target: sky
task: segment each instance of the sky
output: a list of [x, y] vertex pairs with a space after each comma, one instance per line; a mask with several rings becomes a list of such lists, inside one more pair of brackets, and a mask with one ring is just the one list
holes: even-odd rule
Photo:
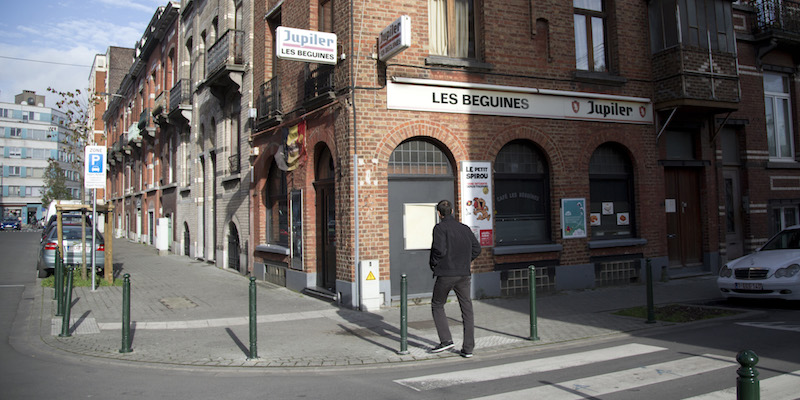
[[0, 75], [0, 102], [14, 102], [14, 96], [27, 89], [46, 96], [46, 106], [56, 108], [57, 95], [47, 91], [48, 86], [64, 92], [79, 89], [85, 93], [95, 55], [106, 53], [108, 46], [115, 46], [132, 48], [142, 36], [156, 9], [168, 1], [144, 0], [0, 0]]

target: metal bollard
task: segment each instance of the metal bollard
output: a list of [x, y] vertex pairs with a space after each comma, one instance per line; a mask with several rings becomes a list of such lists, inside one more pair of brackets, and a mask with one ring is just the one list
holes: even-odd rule
[[400, 315], [400, 323], [401, 345], [400, 351], [396, 354], [405, 355], [409, 354], [408, 347], [408, 320], [407, 315], [408, 311], [407, 296], [407, 289], [408, 283], [406, 274], [401, 274]]
[[647, 287], [647, 319], [645, 322], [649, 324], [656, 323], [655, 315], [654, 300], [653, 278], [652, 271], [651, 259], [647, 257], [646, 261]]
[[737, 400], [760, 400], [760, 384], [758, 378], [759, 373], [755, 367], [759, 359], [757, 355], [751, 350], [743, 350], [738, 353], [736, 359], [741, 366], [737, 371]]
[[69, 331], [70, 326], [70, 322], [71, 306], [72, 297], [73, 279], [74, 268], [69, 268], [68, 271], [66, 281], [66, 289], [64, 305], [62, 322], [62, 330], [58, 337], [72, 337]]
[[123, 299], [122, 322], [122, 346], [119, 352], [122, 353], [126, 353], [131, 352], [130, 333], [130, 324], [131, 326], [130, 317], [130, 274], [125, 273], [123, 277]]
[[534, 341], [539, 340], [538, 333], [537, 313], [536, 306], [536, 279], [535, 266], [531, 264], [528, 268], [529, 272], [528, 281], [529, 290], [530, 310], [530, 335], [529, 340]]
[[250, 277], [249, 292], [249, 321], [250, 347], [248, 360], [258, 359], [257, 348], [257, 324], [256, 301], [256, 278], [252, 276]]

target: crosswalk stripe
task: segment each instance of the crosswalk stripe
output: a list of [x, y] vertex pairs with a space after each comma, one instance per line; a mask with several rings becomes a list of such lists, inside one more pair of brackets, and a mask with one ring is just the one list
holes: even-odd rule
[[[798, 395], [798, 388], [800, 388], [800, 370], [766, 379], [760, 381], [760, 397], [765, 399], [776, 400], [796, 400]], [[737, 393], [736, 387], [732, 387], [726, 389], [689, 398], [684, 400], [729, 400], [735, 397]]]
[[616, 392], [669, 381], [689, 376], [712, 371], [731, 366], [737, 364], [733, 358], [706, 354], [701, 356], [697, 356], [621, 371], [563, 382], [527, 389], [477, 398], [472, 400], [479, 400], [501, 399], [506, 400], [539, 398], [565, 400], [574, 399], [579, 400], [590, 396], [594, 397]]
[[480, 382], [513, 377], [542, 372], [585, 365], [593, 363], [646, 354], [666, 350], [667, 348], [633, 343], [619, 346], [554, 357], [539, 359], [462, 371], [451, 372], [397, 380], [395, 382], [419, 391], [441, 388], [460, 384]]

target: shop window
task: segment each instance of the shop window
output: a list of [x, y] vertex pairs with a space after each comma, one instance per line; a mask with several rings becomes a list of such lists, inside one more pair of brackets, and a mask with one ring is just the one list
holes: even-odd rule
[[266, 201], [267, 215], [266, 214], [267, 239], [268, 243], [283, 246], [288, 246], [289, 239], [288, 196], [286, 178], [285, 172], [279, 169], [274, 162], [269, 172], [265, 197]]
[[430, 54], [448, 57], [478, 59], [478, 46], [479, 28], [477, 6], [478, 0], [429, 0], [429, 20]]
[[763, 79], [764, 85], [765, 105], [769, 155], [771, 159], [783, 161], [794, 161], [793, 137], [792, 132], [791, 110], [789, 86], [789, 78], [785, 75], [770, 73], [764, 73]]
[[495, 238], [497, 246], [550, 243], [551, 239], [551, 229], [549, 221], [549, 179], [546, 161], [541, 152], [532, 144], [522, 141], [515, 141], [504, 146], [499, 152], [495, 161]]
[[598, 72], [607, 72], [606, 34], [606, 24], [607, 18], [604, 0], [573, 0], [574, 12], [574, 23], [576, 66], [578, 70]]
[[625, 150], [619, 145], [608, 143], [597, 148], [591, 157], [589, 169], [590, 187], [590, 215], [591, 235], [593, 239], [609, 239], [630, 238], [635, 236], [635, 227], [633, 177], [633, 170], [631, 161]]

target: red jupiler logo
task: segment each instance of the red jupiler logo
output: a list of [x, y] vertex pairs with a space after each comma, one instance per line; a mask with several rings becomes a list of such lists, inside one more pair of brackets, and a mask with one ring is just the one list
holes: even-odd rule
[[580, 108], [580, 102], [576, 100], [571, 103], [573, 112], [577, 114], [579, 112]]
[[647, 111], [645, 106], [640, 106], [639, 111], [641, 117], [643, 118], [647, 115], [646, 114]]

